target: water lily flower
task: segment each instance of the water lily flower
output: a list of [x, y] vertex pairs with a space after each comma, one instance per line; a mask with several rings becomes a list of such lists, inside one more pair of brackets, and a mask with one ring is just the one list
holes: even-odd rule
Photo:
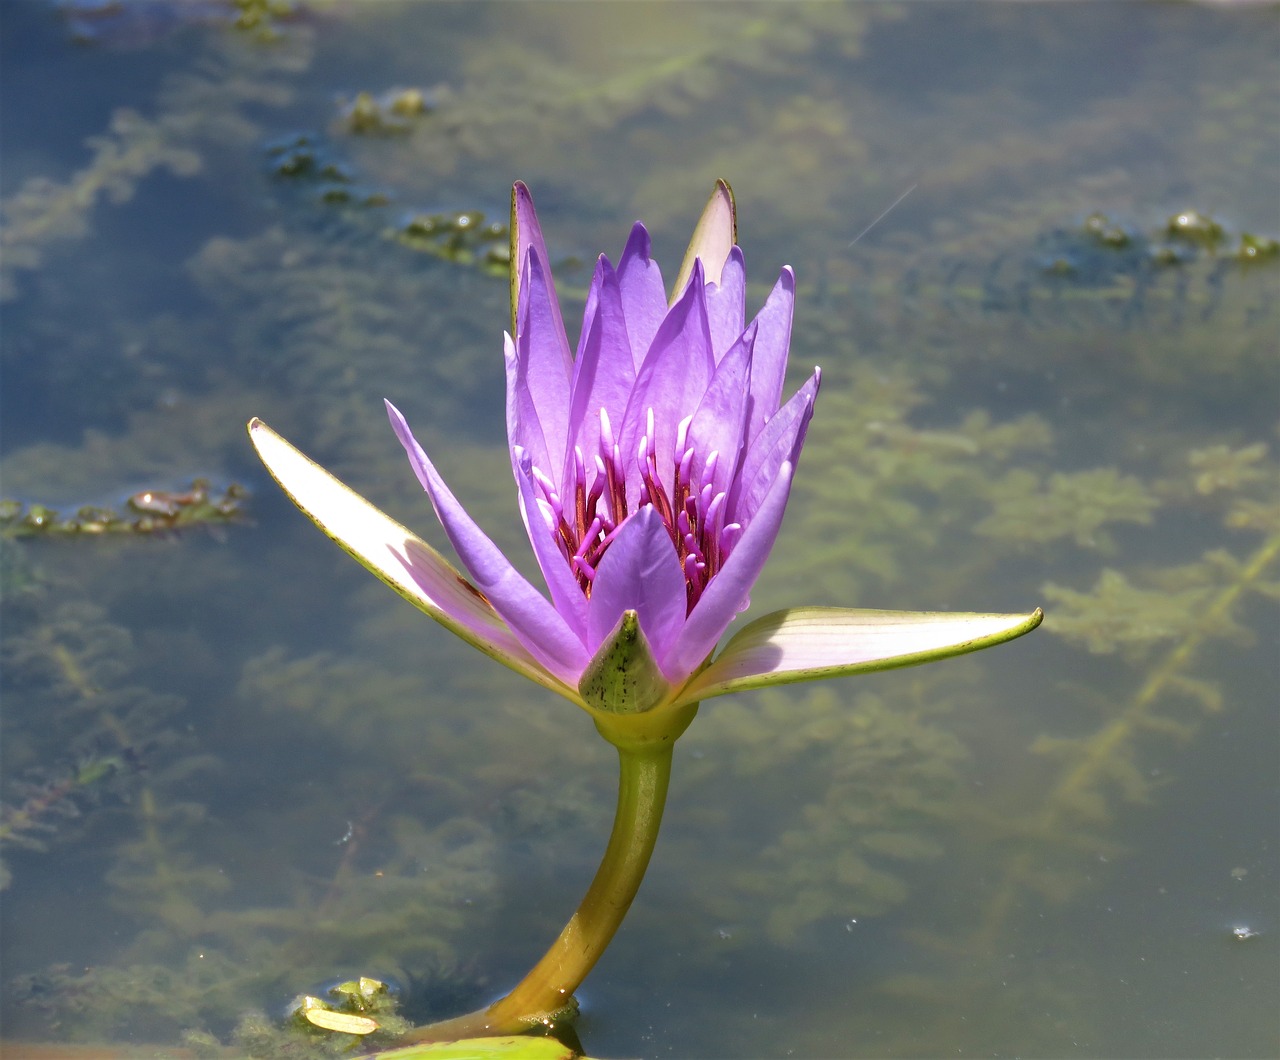
[[394, 405], [386, 403], [391, 422], [469, 578], [424, 542], [364, 502], [255, 419], [249, 431], [265, 463], [296, 502], [353, 555], [427, 613], [491, 656], [590, 711], [594, 716], [677, 711], [683, 706], [738, 689], [922, 662], [1004, 641], [1035, 626], [1036, 615], [944, 614], [793, 608], [750, 623], [709, 663], [714, 647], [748, 599], [777, 536], [819, 388], [819, 369], [783, 404], [782, 398], [795, 294], [794, 275], [785, 267], [760, 311], [745, 324], [745, 271], [730, 189], [720, 181], [700, 221], [669, 300], [643, 224], [635, 223], [616, 267], [602, 254], [591, 281], [576, 356], [571, 354], [552, 280], [546, 246], [527, 187], [515, 185], [512, 212], [512, 333], [505, 336], [508, 433], [520, 511], [550, 599], [520, 574], [458, 502]]
[[794, 275], [786, 267], [750, 323], [745, 320], [745, 271], [730, 188], [718, 181], [668, 296], [645, 226], [636, 222], [615, 267], [604, 255], [596, 262], [575, 354], [564, 329], [545, 242], [526, 186], [516, 183], [511, 202], [511, 333], [505, 337], [510, 454], [521, 516], [546, 586], [545, 595], [515, 568], [460, 504], [394, 405], [386, 403], [391, 423], [467, 575], [255, 419], [248, 426], [255, 447], [280, 486], [328, 535], [408, 600], [477, 648], [588, 711], [602, 734], [619, 748], [623, 772], [614, 836], [593, 887], [552, 951], [509, 997], [447, 1031], [500, 1033], [541, 1017], [570, 995], [620, 923], [648, 862], [665, 798], [672, 745], [704, 700], [732, 691], [926, 662], [997, 644], [1034, 629], [1041, 614], [928, 613], [800, 607], [776, 612], [747, 624], [715, 655], [722, 636], [743, 608], [777, 538], [820, 385], [818, 368], [786, 401], [782, 400], [795, 296]]

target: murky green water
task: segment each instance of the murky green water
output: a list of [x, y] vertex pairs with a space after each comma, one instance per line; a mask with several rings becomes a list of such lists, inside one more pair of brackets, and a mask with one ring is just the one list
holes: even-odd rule
[[[502, 222], [513, 178], [534, 188], [566, 304], [581, 300], [596, 252], [618, 253], [631, 220], [645, 219], [670, 270], [716, 175], [734, 183], [756, 305], [784, 262], [799, 275], [794, 372], [822, 363], [825, 384], [782, 540], [753, 601], [758, 612], [790, 603], [1050, 612], [1045, 628], [1019, 643], [945, 665], [709, 702], [678, 750], [671, 808], [654, 864], [627, 925], [582, 992], [581, 1039], [592, 1056], [1271, 1056], [1279, 1052], [1275, 669], [1280, 539], [1277, 345], [1280, 127], [1275, 9], [1178, 5], [314, 4], [261, 32], [230, 27], [225, 5], [23, 3], [2, 11], [3, 495], [64, 512], [208, 479], [251, 489], [244, 522], [171, 534], [7, 537], [4, 544], [5, 1036], [175, 1043], [192, 1028], [227, 1038], [244, 1010], [271, 1010], [314, 983], [360, 970], [399, 981], [414, 1018], [472, 1008], [512, 983], [554, 935], [584, 889], [607, 831], [615, 764], [585, 718], [456, 642], [363, 573], [293, 511], [254, 461], [242, 424], [258, 414], [379, 504], [441, 541], [379, 404], [393, 397], [464, 499], [513, 556], [525, 557], [504, 450], [501, 344], [508, 293], [483, 236], [405, 226], [415, 216], [477, 211]], [[384, 92], [421, 88], [428, 111], [401, 115]]]

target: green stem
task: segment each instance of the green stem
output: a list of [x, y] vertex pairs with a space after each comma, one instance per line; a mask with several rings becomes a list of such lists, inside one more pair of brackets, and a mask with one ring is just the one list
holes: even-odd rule
[[657, 839], [667, 795], [675, 740], [692, 719], [697, 706], [690, 706], [675, 724], [668, 723], [661, 734], [634, 733], [621, 717], [618, 725], [597, 723], [600, 732], [618, 748], [620, 768], [619, 792], [613, 827], [603, 859], [579, 907], [545, 955], [510, 993], [483, 1010], [415, 1029], [404, 1040], [411, 1042], [448, 1041], [463, 1038], [518, 1034], [540, 1024], [548, 1025], [577, 1011], [573, 993], [598, 961], [622, 922], [640, 886]]

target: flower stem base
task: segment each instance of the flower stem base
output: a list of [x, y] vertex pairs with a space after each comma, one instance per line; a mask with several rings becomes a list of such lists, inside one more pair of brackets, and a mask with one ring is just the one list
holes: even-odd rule
[[667, 715], [663, 725], [643, 714], [597, 719], [597, 729], [618, 749], [620, 769], [619, 792], [612, 832], [601, 864], [579, 907], [545, 955], [511, 992], [483, 1010], [415, 1029], [404, 1039], [409, 1042], [434, 1042], [522, 1033], [536, 1027], [548, 1027], [577, 1015], [573, 994], [610, 943], [635, 897], [655, 847], [667, 796], [674, 744], [696, 713], [696, 703]]

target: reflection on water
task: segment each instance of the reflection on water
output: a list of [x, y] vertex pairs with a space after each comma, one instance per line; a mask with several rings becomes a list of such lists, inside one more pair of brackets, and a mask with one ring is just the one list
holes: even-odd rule
[[[792, 363], [824, 365], [824, 389], [784, 535], [753, 603], [758, 612], [790, 603], [1009, 610], [1044, 602], [1050, 618], [1036, 636], [975, 659], [710, 703], [681, 744], [667, 828], [632, 918], [584, 990], [583, 1040], [593, 1055], [1273, 1055], [1277, 1050], [1274, 639], [1280, 543], [1276, 422], [1276, 23], [1267, 11], [1136, 5], [1037, 8], [834, 5], [301, 5], [292, 17], [237, 30], [223, 5], [124, 5], [129, 17], [69, 18], [58, 4], [10, 5], [3, 39], [3, 494], [29, 506], [119, 508], [132, 494], [247, 483], [251, 522], [158, 535], [3, 535], [5, 1034], [174, 1043], [190, 1030], [227, 1039], [246, 1008], [272, 1012], [311, 984], [364, 972], [396, 980], [414, 1019], [463, 1010], [515, 981], [575, 905], [605, 837], [614, 765], [584, 719], [483, 660], [376, 585], [293, 512], [251, 459], [242, 423], [257, 413], [404, 521], [431, 534], [431, 517], [380, 413], [386, 395], [420, 423], [444, 473], [512, 556], [525, 556], [505, 468], [499, 333], [507, 318], [500, 224], [513, 178], [533, 186], [567, 302], [583, 296], [595, 252], [617, 253], [631, 219], [643, 216], [668, 262], [716, 175], [735, 183], [744, 249], [756, 267], [796, 266], [800, 298]], [[916, 190], [851, 246], [872, 218], [914, 184]]]

